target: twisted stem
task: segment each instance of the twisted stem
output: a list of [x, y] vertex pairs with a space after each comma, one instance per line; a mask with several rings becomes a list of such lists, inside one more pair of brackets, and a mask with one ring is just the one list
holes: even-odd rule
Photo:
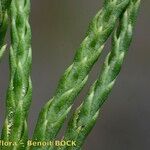
[[16, 144], [10, 148], [11, 147], [2, 147], [3, 150], [9, 149], [13, 150], [20, 149], [18, 150], [24, 149], [28, 137], [27, 130], [27, 120], [28, 112], [30, 105], [32, 97], [32, 88], [30, 76], [31, 68], [32, 55], [31, 48], [31, 31], [30, 26], [28, 21], [29, 17], [30, 7], [30, 0], [13, 0], [11, 4], [10, 14], [11, 16], [11, 40], [10, 57], [9, 61], [10, 65], [10, 81], [8, 90], [7, 95], [6, 110], [6, 118], [4, 126], [2, 132], [2, 140], [7, 141], [11, 141], [16, 142]]
[[[39, 141], [52, 140], [55, 138], [59, 131], [65, 119], [71, 108], [75, 98], [81, 90], [87, 81], [88, 75], [92, 67], [99, 57], [106, 41], [113, 30], [115, 26], [116, 22], [116, 21], [129, 2], [129, 0], [106, 0], [103, 9], [100, 11], [98, 13], [90, 24], [88, 32], [86, 37], [77, 51], [72, 65], [66, 70], [64, 74], [61, 78], [57, 87], [55, 95], [42, 109], [39, 116], [36, 128], [34, 134], [33, 139]], [[34, 147], [31, 149], [48, 149], [46, 148], [42, 148]]]
[[57, 149], [62, 150], [80, 150], [80, 149], [84, 142], [86, 138], [94, 126], [98, 118], [101, 107], [107, 98], [113, 87], [117, 77], [120, 71], [124, 58], [126, 55], [132, 39], [133, 31], [138, 11], [140, 4], [140, 0], [130, 0], [130, 1], [129, 5], [125, 11], [121, 16], [119, 25], [117, 29], [114, 33], [112, 41], [112, 50], [107, 56], [105, 61], [100, 75], [98, 79], [93, 85], [90, 90], [87, 97], [77, 110], [76, 110], [74, 114], [71, 118], [69, 122], [67, 130], [65, 134], [64, 139], [65, 141], [70, 140], [76, 141], [77, 146], [73, 147], [61, 147]]

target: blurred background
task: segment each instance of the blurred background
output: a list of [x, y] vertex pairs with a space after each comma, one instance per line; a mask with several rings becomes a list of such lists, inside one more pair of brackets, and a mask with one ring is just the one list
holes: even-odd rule
[[[85, 143], [84, 150], [149, 150], [150, 144], [150, 48], [150, 22], [149, 18], [150, 11], [149, 7], [150, 5], [150, 1], [146, 0], [143, 0], [140, 11], [132, 44], [118, 79], [114, 88], [106, 103], [104, 104], [98, 122]], [[33, 38], [32, 37], [33, 59], [33, 68], [32, 72], [33, 88], [33, 100], [30, 112], [29, 122], [30, 132], [30, 137], [32, 135], [40, 109], [53, 95], [60, 77], [64, 71], [72, 62], [76, 50], [79, 46], [82, 40], [84, 39], [86, 30], [91, 19], [102, 6], [102, 0], [43, 0], [45, 1], [37, 0], [32, 0], [31, 23]], [[5, 104], [5, 98], [9, 75], [8, 66], [8, 51], [4, 57], [0, 66], [0, 126], [1, 128], [4, 118]], [[101, 63], [103, 62], [106, 55], [110, 49], [110, 39], [104, 50], [101, 58], [93, 68], [86, 86], [76, 100], [74, 107], [78, 106], [85, 96], [90, 86], [97, 77], [101, 67]]]

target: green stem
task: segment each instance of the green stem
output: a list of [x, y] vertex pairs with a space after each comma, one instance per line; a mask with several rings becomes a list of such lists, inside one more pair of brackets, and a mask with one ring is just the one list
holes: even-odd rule
[[103, 66], [101, 73], [98, 79], [93, 85], [90, 90], [87, 97], [77, 110], [76, 110], [74, 114], [71, 118], [69, 122], [67, 130], [65, 134], [64, 139], [65, 141], [70, 140], [76, 141], [77, 145], [73, 147], [67, 147], [57, 148], [60, 150], [80, 150], [80, 149], [84, 142], [86, 138], [94, 126], [98, 118], [101, 107], [107, 98], [111, 91], [113, 87], [117, 77], [120, 71], [124, 58], [126, 55], [132, 39], [133, 31], [140, 4], [140, 0], [130, 0], [129, 6], [128, 7], [125, 11], [121, 17], [118, 29], [116, 31], [113, 36], [112, 45], [112, 51], [108, 54]]
[[[104, 6], [102, 10], [98, 13], [91, 23], [86, 37], [82, 43], [76, 54], [72, 65], [66, 70], [64, 74], [60, 80], [54, 97], [43, 107], [41, 112], [40, 113], [37, 124], [34, 134], [33, 139], [39, 141], [54, 140], [57, 135], [67, 116], [71, 108], [75, 98], [79, 93], [87, 81], [88, 75], [92, 67], [99, 57], [106, 41], [113, 30], [115, 26], [117, 20], [120, 15], [126, 7], [129, 2], [129, 0], [105, 0]], [[39, 149], [46, 149], [48, 148], [43, 148], [33, 147], [32, 149], [38, 150]]]
[[11, 6], [10, 12], [11, 18], [11, 38], [10, 59], [10, 82], [7, 94], [6, 111], [6, 118], [4, 126], [2, 132], [2, 140], [7, 141], [11, 141], [16, 142], [17, 145], [16, 145], [9, 147], [2, 147], [3, 150], [11, 149], [12, 150], [18, 150], [25, 149], [24, 147], [26, 144], [28, 136], [27, 129], [27, 120], [28, 112], [30, 105], [32, 97], [32, 88], [30, 76], [31, 68], [32, 55], [31, 48], [31, 31], [30, 26], [28, 20], [29, 20], [30, 4], [30, 0], [13, 0]]

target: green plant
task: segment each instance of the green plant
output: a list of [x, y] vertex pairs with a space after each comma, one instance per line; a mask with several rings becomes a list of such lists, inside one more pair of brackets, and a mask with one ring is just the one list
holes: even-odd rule
[[58, 148], [62, 150], [68, 149], [66, 150], [73, 150], [80, 149], [84, 142], [84, 141], [91, 130], [95, 124], [97, 119], [99, 115], [100, 109], [103, 103], [104, 103], [112, 89], [113, 86], [120, 71], [122, 63], [130, 45], [133, 33], [133, 30], [135, 23], [140, 3], [140, 0], [131, 0], [129, 5], [123, 14], [120, 18], [120, 22], [118, 27], [116, 31], [114, 32], [112, 42], [112, 51], [108, 54], [104, 63], [103, 66], [101, 73], [99, 77], [92, 86], [88, 94], [88, 95], [84, 101], [80, 106], [74, 113], [74, 114], [70, 120], [64, 139], [66, 141], [71, 139], [72, 140], [76, 141], [77, 144], [76, 147], [68, 147]]
[[27, 149], [34, 150], [48, 150], [61, 149], [66, 150], [71, 149], [76, 150], [80, 150], [87, 136], [93, 127], [97, 119], [102, 105], [110, 93], [115, 82], [116, 78], [120, 71], [123, 60], [127, 52], [132, 39], [133, 29], [135, 22], [140, 2], [140, 0], [105, 0], [104, 5], [101, 11], [99, 11], [90, 24], [86, 37], [80, 46], [75, 55], [73, 63], [64, 73], [59, 82], [54, 96], [41, 110], [33, 137], [33, 140], [40, 141], [44, 141], [55, 140], [67, 116], [70, 111], [76, 97], [80, 92], [86, 83], [89, 73], [93, 66], [100, 56], [106, 42], [110, 35], [114, 30], [118, 20], [119, 20], [119, 24], [113, 35], [112, 46], [112, 50], [108, 55], [104, 63], [101, 74], [91, 88], [86, 98], [80, 107], [76, 110], [69, 123], [64, 139], [67, 140], [77, 140], [77, 147], [70, 147], [57, 148], [52, 146], [38, 147], [39, 146], [28, 147], [27, 143], [28, 139], [28, 134], [27, 119], [32, 97], [32, 85], [30, 77], [32, 59], [31, 44], [31, 31], [29, 23], [30, 0], [6, 0], [1, 0], [0, 3], [0, 31], [1, 35], [0, 42], [0, 58], [5, 48], [3, 45], [7, 27], [7, 11], [11, 1], [10, 14], [10, 25], [11, 37], [10, 56], [9, 60], [10, 66], [10, 81], [7, 93], [6, 108], [6, 118], [2, 132], [1, 140], [8, 141], [12, 141], [18, 143], [7, 147], [0, 146], [2, 150], [23, 150]]
[[[55, 95], [44, 107], [41, 112], [38, 120], [34, 135], [34, 140], [40, 141], [43, 140], [51, 140], [55, 138], [64, 122], [71, 108], [73, 103], [76, 96], [81, 90], [85, 84], [86, 83], [89, 72], [94, 64], [97, 60], [104, 46], [105, 41], [107, 40], [110, 34], [114, 28], [117, 20], [120, 15], [127, 5], [129, 1], [127, 0], [122, 1], [120, 0], [112, 1], [106, 0], [103, 9], [99, 12], [98, 13], [90, 25], [87, 35], [80, 48], [78, 49], [74, 59], [73, 63], [66, 71], [59, 82]], [[37, 150], [37, 147], [33, 148]]]
[[[31, 56], [31, 32], [28, 20], [30, 8], [30, 0], [12, 0], [10, 11], [11, 27], [11, 37], [10, 58], [9, 57], [10, 65], [10, 82], [9, 87], [7, 93], [7, 99], [6, 104], [7, 108], [6, 113], [6, 118], [2, 133], [2, 140], [9, 141], [13, 141], [19, 143], [18, 145], [15, 145], [11, 147], [12, 150], [17, 149], [21, 150], [24, 145], [21, 143], [26, 143], [27, 139], [28, 139], [27, 135], [27, 119], [29, 107], [31, 102], [32, 94], [32, 88], [30, 76], [31, 64], [32, 59]], [[2, 149], [8, 149], [7, 147], [3, 147]]]

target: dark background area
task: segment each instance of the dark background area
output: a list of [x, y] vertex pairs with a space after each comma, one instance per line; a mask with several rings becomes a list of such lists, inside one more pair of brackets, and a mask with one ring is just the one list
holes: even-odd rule
[[[150, 9], [149, 10], [150, 1], [146, 0], [142, 0], [142, 3], [137, 23], [133, 41], [119, 77], [113, 90], [107, 101], [104, 105], [97, 123], [87, 140], [84, 147], [85, 150], [150, 150], [150, 71], [150, 36], [150, 23], [149, 19]], [[30, 132], [32, 134], [40, 109], [53, 95], [60, 77], [64, 71], [72, 62], [76, 50], [81, 42], [84, 38], [90, 20], [102, 6], [102, 0], [43, 0], [45, 1], [37, 0], [32, 0], [31, 24], [33, 37], [32, 41], [33, 55], [33, 68], [32, 72], [33, 88], [33, 100], [31, 108], [29, 120]], [[0, 66], [0, 125], [2, 125], [4, 118], [5, 105], [4, 104], [9, 75], [8, 66], [8, 51], [4, 57]], [[90, 75], [89, 81], [79, 97], [78, 97], [74, 107], [77, 106], [86, 94], [91, 84], [96, 79], [101, 67], [101, 63], [109, 50], [110, 50], [110, 44], [107, 44], [102, 56], [95, 66]]]

